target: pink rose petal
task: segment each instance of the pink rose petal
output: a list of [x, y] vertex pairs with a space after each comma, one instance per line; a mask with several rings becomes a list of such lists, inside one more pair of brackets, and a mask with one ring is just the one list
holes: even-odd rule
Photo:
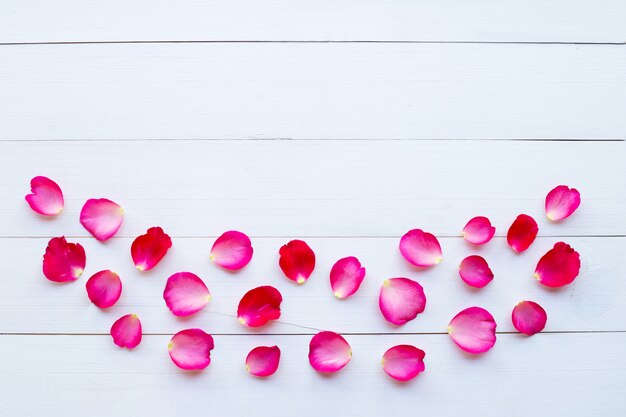
[[101, 308], [108, 308], [114, 305], [120, 298], [122, 290], [122, 283], [118, 274], [109, 270], [104, 270], [98, 272], [90, 277], [86, 284], [86, 288], [88, 296], [92, 303]]
[[146, 271], [155, 267], [166, 254], [168, 250], [172, 245], [170, 237], [164, 233], [163, 229], [159, 227], [153, 227], [148, 229], [146, 234], [138, 236], [133, 242], [131, 246], [131, 255], [136, 268], [140, 271]]
[[330, 273], [330, 281], [332, 290], [335, 296], [341, 299], [346, 298], [354, 294], [359, 288], [365, 276], [366, 271], [357, 258], [352, 256], [338, 260], [333, 266]]
[[459, 274], [463, 281], [468, 285], [477, 288], [483, 288], [490, 282], [493, 280], [494, 276], [487, 262], [483, 257], [476, 255], [465, 257], [461, 263], [459, 269]]
[[238, 270], [246, 266], [250, 261], [253, 254], [253, 250], [249, 237], [243, 233], [236, 231], [227, 231], [220, 236], [215, 242], [211, 250], [210, 259], [219, 266], [228, 270]]
[[292, 240], [280, 248], [279, 255], [280, 253], [279, 266], [287, 278], [300, 284], [304, 283], [309, 278], [313, 271], [315, 266], [315, 254], [305, 241], [298, 240]]
[[142, 339], [142, 328], [140, 320], [136, 314], [128, 314], [118, 319], [112, 326], [110, 332], [114, 342], [118, 346], [124, 348], [132, 349], [139, 345]]
[[539, 261], [536, 267], [535, 274], [536, 279], [542, 284], [549, 287], [561, 287], [570, 284], [579, 274], [581, 264], [580, 259], [580, 254], [569, 245], [563, 242], [557, 242]]
[[413, 229], [408, 232], [401, 238], [399, 248], [402, 255], [407, 261], [413, 265], [420, 267], [429, 267], [437, 264], [442, 261], [442, 252], [441, 247], [436, 237], [419, 229]]
[[470, 243], [476, 245], [481, 245], [490, 241], [493, 237], [495, 233], [495, 227], [493, 227], [487, 217], [477, 216], [470, 220], [463, 229], [462, 234], [465, 240]]
[[411, 345], [398, 345], [387, 350], [383, 356], [382, 363], [384, 371], [393, 378], [399, 381], [409, 381], [425, 370], [425, 365], [423, 360], [425, 356], [425, 352]]
[[168, 279], [164, 290], [163, 297], [169, 310], [176, 316], [188, 316], [198, 312], [207, 305], [211, 298], [210, 292], [204, 282], [196, 275], [190, 272], [181, 272], [171, 275]]
[[205, 368], [210, 364], [211, 360], [210, 355], [211, 351], [214, 347], [214, 341], [212, 336], [197, 328], [193, 328], [180, 331], [172, 337], [168, 345], [168, 349], [170, 357], [174, 364], [180, 368], [186, 370], [200, 370]]
[[271, 286], [260, 286], [249, 291], [241, 298], [238, 308], [238, 320], [243, 324], [249, 327], [260, 327], [272, 320], [276, 320], [280, 318], [281, 312], [280, 306], [282, 301], [282, 296], [278, 290]]
[[122, 223], [124, 212], [122, 207], [110, 200], [102, 198], [103, 199], [91, 199], [87, 200], [82, 209], [80, 215], [80, 221], [84, 228], [96, 238], [101, 241], [106, 241], [117, 233]]
[[426, 298], [422, 286], [417, 282], [407, 278], [391, 278], [384, 281], [380, 291], [379, 300], [379, 307], [385, 319], [389, 322], [395, 325], [402, 325], [415, 318], [416, 316], [424, 311], [426, 304]]
[[546, 214], [549, 220], [556, 221], [562, 220], [574, 213], [579, 206], [581, 201], [580, 194], [576, 189], [572, 188], [571, 189], [565, 185], [559, 185], [549, 192], [546, 197], [545, 206]]
[[280, 359], [281, 351], [277, 346], [259, 346], [250, 351], [246, 358], [246, 370], [252, 375], [260, 377], [267, 377], [273, 375], [278, 368]]
[[83, 247], [77, 243], [68, 243], [64, 237], [57, 237], [50, 240], [43, 258], [43, 272], [47, 279], [56, 282], [67, 282], [74, 281], [82, 275], [86, 264], [86, 256]]
[[463, 350], [469, 353], [476, 354], [483, 353], [491, 349], [494, 345], [496, 341], [496, 324], [492, 315], [486, 310], [480, 307], [470, 307], [457, 314], [451, 321], [448, 327], [448, 332], [454, 342]]
[[509, 229], [507, 235], [507, 242], [512, 249], [518, 253], [520, 253], [528, 249], [535, 239], [538, 233], [538, 226], [535, 220], [531, 217], [525, 214], [520, 214], [512, 224]]
[[322, 331], [314, 336], [310, 341], [309, 350], [309, 362], [314, 369], [319, 372], [336, 372], [340, 370], [348, 364], [352, 357], [352, 349], [346, 340], [339, 334], [329, 331]]
[[530, 336], [542, 331], [545, 327], [547, 320], [547, 315], [544, 309], [537, 303], [530, 301], [522, 301], [514, 307], [512, 314], [512, 321], [515, 328], [520, 332]]
[[31, 194], [26, 195], [25, 198], [32, 210], [41, 215], [48, 216], [54, 216], [60, 213], [64, 207], [64, 200], [62, 192], [57, 183], [46, 177], [42, 176], [38, 176], [31, 179]]

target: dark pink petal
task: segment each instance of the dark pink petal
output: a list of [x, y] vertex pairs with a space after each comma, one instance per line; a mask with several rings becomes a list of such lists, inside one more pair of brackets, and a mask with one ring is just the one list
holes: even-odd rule
[[86, 256], [83, 247], [77, 243], [68, 243], [64, 237], [57, 237], [50, 240], [43, 258], [43, 272], [47, 279], [56, 282], [69, 282], [78, 279], [83, 273], [86, 263]]
[[413, 229], [406, 233], [401, 239], [399, 247], [401, 254], [407, 261], [416, 266], [421, 267], [429, 267], [437, 264], [442, 261], [442, 251], [439, 243], [436, 237], [419, 229]]
[[249, 237], [243, 233], [236, 231], [227, 231], [216, 240], [211, 250], [210, 259], [220, 267], [230, 270], [238, 270], [246, 266], [250, 261], [253, 254], [253, 250]]
[[261, 286], [248, 291], [242, 298], [239, 303], [238, 310], [238, 320], [243, 324], [249, 327], [259, 327], [265, 325], [268, 321], [280, 319], [281, 311], [280, 307], [282, 300], [282, 296], [278, 290], [271, 286]]
[[200, 329], [194, 328], [180, 331], [172, 337], [168, 345], [168, 349], [170, 357], [176, 366], [185, 370], [200, 370], [205, 368], [210, 364], [211, 360], [210, 355], [211, 351], [214, 347], [214, 341], [212, 336]]
[[545, 327], [547, 320], [547, 315], [544, 309], [537, 303], [530, 301], [522, 301], [514, 307], [512, 314], [512, 321], [515, 328], [520, 332], [530, 336], [542, 331]]
[[250, 351], [246, 358], [246, 370], [255, 376], [262, 377], [272, 376], [278, 368], [280, 359], [281, 351], [277, 346], [259, 346]]
[[87, 200], [82, 209], [80, 215], [80, 221], [84, 228], [89, 232], [97, 239], [104, 242], [116, 234], [122, 223], [124, 212], [122, 207], [110, 200], [102, 198], [103, 199], [91, 199]]
[[417, 282], [407, 278], [392, 278], [384, 281], [379, 296], [379, 307], [385, 319], [389, 322], [396, 325], [402, 325], [415, 318], [416, 316], [424, 311], [426, 304], [426, 298], [422, 286]]
[[470, 243], [476, 245], [481, 245], [490, 241], [493, 237], [495, 233], [495, 227], [493, 227], [487, 217], [479, 216], [471, 219], [463, 229], [462, 234], [465, 240]]
[[146, 271], [155, 267], [165, 255], [172, 244], [170, 237], [164, 233], [163, 229], [159, 227], [153, 227], [148, 229], [146, 234], [138, 236], [133, 242], [131, 246], [131, 255], [136, 268], [140, 271]]
[[122, 283], [118, 274], [109, 270], [103, 270], [91, 276], [86, 284], [86, 288], [88, 296], [92, 303], [101, 308], [108, 308], [114, 305], [120, 298], [122, 290]]
[[486, 310], [480, 307], [470, 307], [457, 314], [451, 321], [448, 327], [448, 332], [454, 342], [463, 350], [469, 353], [476, 354], [483, 353], [491, 349], [494, 345], [496, 341], [496, 324], [492, 315]]
[[280, 248], [279, 255], [280, 253], [279, 266], [287, 278], [300, 284], [304, 283], [309, 278], [315, 267], [315, 255], [311, 248], [303, 241], [299, 240], [292, 240]]
[[382, 363], [384, 371], [393, 378], [399, 381], [409, 381], [425, 370], [425, 365], [423, 360], [425, 356], [425, 352], [411, 345], [398, 345], [387, 350], [383, 356]]
[[322, 331], [314, 336], [310, 341], [309, 350], [309, 362], [314, 369], [319, 372], [336, 372], [340, 370], [349, 363], [352, 357], [352, 349], [346, 340], [339, 334], [329, 331]]
[[139, 345], [142, 339], [142, 328], [140, 320], [136, 314], [128, 314], [118, 319], [111, 328], [110, 333], [115, 344], [120, 347], [125, 348], [132, 349]]
[[32, 178], [30, 183], [31, 187], [31, 194], [26, 195], [25, 198], [32, 210], [39, 214], [46, 216], [53, 216], [58, 214], [64, 209], [64, 200], [62, 192], [60, 188], [55, 182], [48, 178], [43, 176], [39, 176]]
[[357, 258], [352, 256], [341, 259], [335, 263], [330, 272], [330, 280], [332, 291], [336, 297], [342, 299], [353, 295], [359, 288], [365, 276], [366, 271]]
[[485, 286], [494, 279], [494, 275], [483, 257], [476, 255], [466, 257], [461, 263], [459, 270], [459, 274], [463, 281], [468, 285], [477, 288], [481, 288]]
[[168, 278], [164, 291], [163, 296], [167, 306], [174, 315], [179, 316], [187, 316], [196, 313], [206, 306], [211, 298], [210, 292], [204, 282], [196, 275], [190, 272], [180, 272], [172, 275]]
[[571, 189], [565, 185], [559, 185], [549, 192], [546, 197], [545, 204], [545, 208], [548, 219], [555, 221], [563, 220], [571, 215], [579, 206], [581, 201], [580, 194], [576, 189], [572, 188]]
[[539, 261], [536, 267], [535, 276], [540, 283], [549, 287], [561, 287], [570, 284], [579, 274], [581, 264], [580, 259], [580, 254], [569, 245], [563, 242], [557, 242]]
[[525, 251], [534, 241], [538, 232], [538, 226], [535, 220], [531, 217], [525, 214], [520, 214], [512, 224], [509, 229], [507, 235], [507, 242], [512, 249], [518, 253]]

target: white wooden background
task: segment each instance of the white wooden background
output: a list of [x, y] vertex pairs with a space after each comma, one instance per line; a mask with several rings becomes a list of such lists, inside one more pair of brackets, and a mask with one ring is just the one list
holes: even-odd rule
[[[0, 416], [243, 416], [393, 415], [570, 416], [622, 416], [626, 414], [626, 216], [626, 3], [621, 0], [475, 0], [379, 1], [245, 0], [221, 1], [121, 0], [4, 0], [0, 1], [0, 321]], [[388, 326], [376, 308], [380, 282], [393, 275], [419, 279], [428, 296], [427, 312], [401, 328]], [[462, 353], [444, 332], [453, 314], [473, 304], [489, 308], [499, 324], [495, 349], [477, 358]], [[204, 278], [215, 297], [203, 312], [185, 321], [172, 317], [161, 298], [166, 277], [178, 270], [191, 270]], [[76, 284], [52, 285], [41, 274], [41, 258], [49, 237], [65, 235], [85, 246], [88, 257], [86, 273]], [[212, 365], [199, 375], [182, 372], [170, 362], [166, 347], [171, 333], [196, 325], [216, 335]], [[582, 254], [582, 274], [572, 286], [558, 290], [543, 289], [531, 278], [537, 259], [558, 240], [566, 240]], [[284, 294], [282, 319], [266, 328], [246, 332], [234, 318], [237, 301], [248, 288], [268, 282]], [[343, 372], [328, 378], [314, 373], [307, 361], [308, 341], [320, 328], [342, 332], [354, 348], [353, 360]], [[77, 221], [82, 202], [91, 197], [108, 197], [124, 206], [127, 217], [116, 238], [104, 244], [94, 241]], [[208, 263], [208, 253], [215, 237], [229, 228], [250, 233], [256, 253], [250, 266], [231, 275]], [[417, 226], [441, 236], [445, 262], [429, 271], [415, 271], [402, 260], [397, 249], [399, 236]], [[306, 238], [318, 255], [317, 269], [307, 284], [295, 287], [282, 276], [277, 264], [277, 248], [293, 237]], [[144, 275], [133, 269], [128, 250], [133, 237], [158, 224], [173, 237], [174, 248], [156, 269]], [[395, 383], [382, 372], [379, 358], [389, 346], [409, 342], [426, 350], [426, 372], [408, 384]], [[57, 179], [66, 194], [66, 210], [56, 219], [45, 221], [30, 211], [23, 199], [35, 174]], [[357, 255], [369, 271], [359, 294], [340, 302], [331, 295], [327, 274], [336, 258]], [[88, 302], [83, 284], [88, 276], [105, 267], [118, 271], [124, 282], [124, 295], [111, 311], [100, 311]], [[556, 184], [576, 185], [584, 197], [580, 211], [562, 224], [549, 224], [543, 215], [543, 196]], [[510, 309], [523, 298], [539, 301], [550, 316], [545, 332], [527, 339], [513, 332]], [[260, 344], [279, 344], [283, 353], [280, 371], [267, 381], [249, 377], [242, 363], [249, 349]], [[140, 314], [146, 335], [140, 347], [130, 352], [115, 348], [107, 332], [115, 318], [131, 311]], [[539, 220], [540, 236], [526, 254], [514, 255], [503, 237], [510, 222], [522, 211]], [[469, 290], [456, 275], [460, 259], [477, 251], [492, 264], [496, 279], [482, 291]], [[460, 228], [474, 215], [488, 215], [497, 227], [497, 237], [483, 249], [470, 248], [459, 236]]]

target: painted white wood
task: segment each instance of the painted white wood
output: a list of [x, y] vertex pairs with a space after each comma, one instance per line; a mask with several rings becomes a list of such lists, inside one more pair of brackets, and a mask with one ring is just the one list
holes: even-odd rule
[[620, 0], [528, 0], [521, 2], [517, 0], [477, 0], [469, 2], [461, 0], [389, 1], [365, 0], [322, 1], [304, 0], [271, 0], [267, 1], [241, 0], [222, 1], [188, 0], [94, 0], [90, 1], [68, 0], [51, 2], [40, 0], [3, 0], [0, 4], [0, 42], [153, 41], [158, 40], [199, 41], [422, 41], [525, 42], [625, 42], [626, 5]]
[[626, 52], [620, 45], [392, 44], [244, 44], [33, 45], [1, 47], [0, 86], [1, 140], [40, 139], [130, 139], [245, 138], [338, 139], [624, 139], [626, 132], [623, 104], [626, 93]]

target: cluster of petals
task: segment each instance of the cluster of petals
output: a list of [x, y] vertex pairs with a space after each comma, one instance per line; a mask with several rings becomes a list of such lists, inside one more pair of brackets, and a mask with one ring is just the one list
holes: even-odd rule
[[119, 275], [112, 271], [108, 270], [104, 270], [96, 273], [90, 277], [86, 284], [86, 288], [88, 296], [91, 302], [99, 308], [108, 308], [114, 305], [120, 298], [122, 291], [122, 283]]
[[292, 240], [280, 248], [279, 253], [279, 265], [285, 276], [296, 283], [301, 284], [307, 281], [315, 268], [315, 255], [313, 251], [306, 242], [299, 240]]
[[352, 349], [346, 340], [340, 335], [331, 331], [322, 331], [313, 336], [309, 345], [309, 361], [312, 368], [319, 372], [330, 373], [337, 372], [346, 366], [350, 361], [352, 357]]
[[163, 297], [168, 308], [175, 316], [188, 316], [196, 313], [206, 306], [211, 299], [211, 295], [205, 283], [196, 275], [190, 272], [179, 272], [169, 276], [163, 293]]
[[545, 209], [548, 219], [554, 221], [560, 221], [572, 215], [580, 205], [581, 201], [580, 193], [575, 189], [562, 184], [553, 189], [547, 194], [545, 202]]
[[258, 346], [251, 350], [247, 356], [245, 362], [247, 371], [252, 375], [259, 377], [267, 377], [273, 375], [278, 368], [280, 360], [281, 352], [278, 346]]
[[478, 255], [471, 255], [462, 260], [459, 269], [459, 275], [466, 284], [472, 287], [479, 288], [483, 288], [493, 280], [494, 275], [485, 259]]
[[249, 237], [244, 233], [237, 231], [227, 231], [218, 238], [213, 245], [210, 254], [210, 260], [222, 268], [229, 270], [238, 270], [246, 266], [250, 261], [253, 254], [253, 250]]
[[549, 287], [561, 287], [572, 283], [579, 273], [581, 265], [580, 258], [580, 254], [568, 244], [563, 242], [556, 242], [554, 247], [541, 257], [535, 269], [535, 278], [542, 284]]
[[142, 339], [142, 328], [140, 320], [136, 314], [128, 314], [115, 321], [111, 328], [110, 333], [116, 345], [123, 348], [132, 349], [139, 345]]
[[395, 325], [402, 325], [416, 318], [416, 316], [424, 311], [426, 304], [426, 297], [422, 286], [417, 282], [407, 278], [399, 277], [401, 278], [391, 278], [384, 281], [379, 294], [379, 308], [385, 319], [389, 322]]
[[26, 195], [25, 199], [33, 211], [44, 216], [54, 216], [60, 213], [64, 207], [64, 198], [61, 189], [55, 181], [43, 176], [38, 176], [31, 179], [30, 185], [31, 187], [31, 194]]
[[494, 345], [496, 341], [496, 323], [492, 315], [486, 310], [480, 307], [469, 307], [456, 315], [449, 324], [448, 328], [448, 332], [453, 341], [464, 351], [473, 354], [478, 354], [483, 353], [491, 349]]
[[464, 227], [462, 233], [464, 239], [468, 242], [475, 245], [482, 245], [488, 242], [493, 238], [496, 229], [492, 226], [490, 220], [486, 217], [482, 216], [478, 216], [471, 219]]
[[512, 312], [512, 322], [515, 328], [520, 332], [530, 336], [542, 331], [545, 327], [547, 320], [547, 314], [543, 308], [538, 304], [532, 301], [520, 301], [514, 308]]
[[74, 281], [82, 275], [86, 264], [86, 257], [84, 249], [79, 243], [68, 243], [64, 237], [56, 237], [49, 240], [43, 259], [43, 272], [46, 278], [55, 282], [69, 282]]
[[398, 345], [392, 347], [385, 352], [382, 359], [382, 365], [385, 372], [394, 379], [405, 382], [412, 379], [425, 370], [425, 366], [424, 362], [425, 352], [417, 347], [410, 345]]
[[261, 286], [248, 291], [242, 298], [239, 303], [237, 313], [238, 320], [243, 324], [249, 327], [260, 327], [272, 320], [276, 320], [280, 318], [281, 312], [282, 295], [277, 289], [271, 286]]
[[193, 328], [183, 330], [174, 335], [171, 339], [168, 345], [168, 351], [171, 359], [175, 365], [184, 370], [200, 370], [205, 368], [210, 364], [211, 360], [210, 354], [214, 346], [214, 341], [212, 336], [200, 329]]
[[333, 293], [337, 298], [341, 299], [346, 298], [356, 293], [364, 279], [366, 272], [365, 268], [364, 268], [356, 257], [351, 256], [338, 260], [333, 266], [330, 273], [330, 282]]
[[520, 253], [528, 249], [534, 241], [538, 233], [538, 226], [535, 220], [531, 216], [524, 214], [519, 214], [510, 227], [507, 234], [507, 243], [515, 252]]
[[429, 267], [437, 264], [442, 261], [442, 252], [441, 247], [437, 239], [433, 234], [425, 232], [420, 229], [414, 229], [407, 232], [400, 240], [399, 248], [402, 255], [408, 262], [415, 266], [422, 267]]
[[138, 236], [133, 242], [131, 246], [131, 255], [136, 268], [140, 271], [146, 271], [155, 267], [166, 254], [168, 250], [172, 245], [171, 238], [159, 227], [153, 227], [148, 229], [146, 234]]
[[116, 234], [122, 224], [124, 213], [123, 208], [111, 200], [102, 198], [100, 199], [88, 199], [82, 208], [80, 215], [80, 222], [86, 230], [90, 233], [97, 239], [101, 241], [106, 241]]

